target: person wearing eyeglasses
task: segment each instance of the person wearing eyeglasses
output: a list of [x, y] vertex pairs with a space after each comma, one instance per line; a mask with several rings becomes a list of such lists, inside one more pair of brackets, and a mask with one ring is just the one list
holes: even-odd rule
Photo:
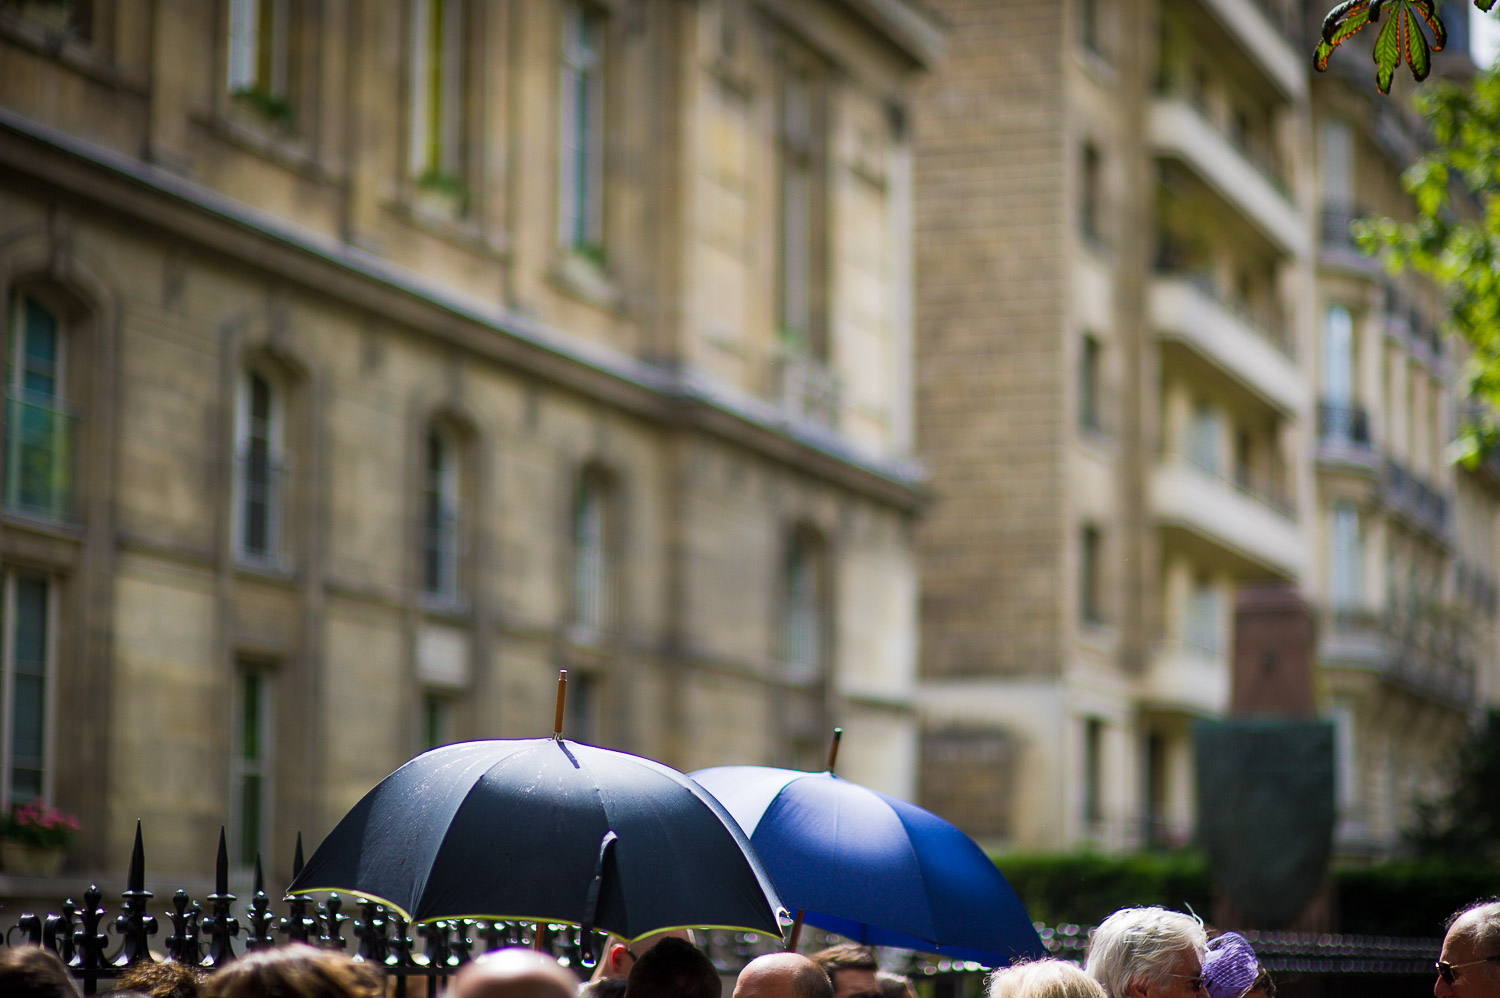
[[1202, 962], [1207, 948], [1207, 935], [1200, 919], [1186, 914], [1154, 906], [1121, 909], [1109, 916], [1091, 933], [1084, 970], [1103, 987], [1109, 998], [1195, 998], [1206, 993]]
[[1438, 977], [1433, 989], [1436, 998], [1500, 998], [1500, 899], [1474, 903], [1454, 913], [1446, 923], [1446, 932], [1436, 969]]

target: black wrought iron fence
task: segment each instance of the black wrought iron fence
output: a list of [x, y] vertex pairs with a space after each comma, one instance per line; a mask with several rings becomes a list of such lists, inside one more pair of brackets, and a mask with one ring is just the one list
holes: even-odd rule
[[[169, 960], [213, 971], [250, 952], [295, 942], [347, 953], [352, 959], [378, 967], [392, 982], [391, 994], [404, 997], [411, 979], [444, 981], [480, 953], [516, 945], [546, 951], [586, 977], [579, 928], [574, 925], [458, 918], [414, 925], [397, 912], [367, 897], [331, 895], [320, 901], [303, 895], [283, 895], [276, 911], [257, 860], [251, 899], [236, 915], [237, 896], [230, 892], [227, 846], [221, 831], [213, 892], [200, 901], [179, 888], [155, 915], [150, 909], [155, 895], [147, 889], [142, 832], [138, 825], [126, 882], [116, 913], [103, 907], [104, 894], [96, 883], [82, 892], [82, 903], [63, 899], [54, 913], [22, 912], [3, 936], [4, 946], [39, 945], [56, 952], [86, 994], [93, 994], [136, 964]], [[1249, 932], [1245, 934], [1270, 970], [1318, 974], [1431, 975], [1440, 940], [1326, 934]], [[976, 989], [969, 985], [988, 971], [978, 963], [909, 953], [897, 968], [937, 987], [920, 989], [924, 994], [957, 996]], [[733, 976], [753, 957], [782, 947], [779, 937], [712, 929], [696, 939], [723, 974]], [[1082, 963], [1091, 927], [1073, 924], [1050, 926], [1036, 925], [1050, 955]], [[833, 935], [804, 933], [804, 948], [837, 941]], [[293, 872], [300, 871], [302, 850], [299, 836]]]

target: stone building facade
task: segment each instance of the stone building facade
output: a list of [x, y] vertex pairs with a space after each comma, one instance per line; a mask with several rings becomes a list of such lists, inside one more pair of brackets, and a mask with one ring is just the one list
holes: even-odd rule
[[263, 854], [271, 882], [286, 880], [297, 831], [313, 842], [379, 778], [430, 744], [549, 734], [557, 669], [570, 671], [568, 735], [691, 768], [733, 762], [821, 766], [832, 725], [846, 727], [841, 772], [894, 793], [914, 793], [917, 580], [911, 529], [926, 497], [913, 449], [910, 89], [941, 54], [941, 29], [923, 5], [905, 0], [415, 0], [371, 4], [282, 0], [0, 2], [0, 297], [7, 305], [3, 567], [5, 800], [45, 795], [83, 818], [70, 869], [121, 867], [138, 817], [146, 824], [153, 873], [208, 872], [221, 824], [237, 870]]
[[[1367, 60], [1340, 51], [1358, 81], [1311, 73], [1316, 4], [1277, 0], [939, 0], [951, 34], [944, 66], [920, 84], [916, 107], [919, 449], [931, 467], [934, 502], [918, 532], [922, 571], [922, 799], [995, 847], [1042, 850], [1178, 845], [1190, 840], [1195, 810], [1192, 723], [1229, 709], [1234, 605], [1242, 587], [1267, 583], [1296, 588], [1319, 614], [1318, 706], [1340, 726], [1345, 847], [1379, 852], [1395, 845], [1410, 791], [1427, 779], [1483, 694], [1494, 699], [1496, 660], [1491, 632], [1493, 590], [1495, 498], [1486, 478], [1450, 468], [1443, 450], [1454, 429], [1456, 364], [1435, 336], [1437, 296], [1412, 287], [1393, 311], [1377, 304], [1384, 281], [1369, 262], [1338, 264], [1349, 230], [1325, 225], [1353, 190], [1362, 207], [1398, 210], [1397, 172], [1418, 147], [1379, 152], [1361, 137], [1358, 185], [1329, 186], [1319, 142], [1333, 113], [1357, 136], [1399, 116], [1399, 98], [1375, 99]], [[1357, 376], [1325, 369], [1331, 315], [1352, 317], [1363, 340]], [[1418, 616], [1474, 619], [1459, 649], [1453, 628], [1422, 625], [1407, 639], [1393, 622], [1418, 600]], [[1333, 450], [1335, 435], [1354, 420], [1372, 425], [1353, 457]]]

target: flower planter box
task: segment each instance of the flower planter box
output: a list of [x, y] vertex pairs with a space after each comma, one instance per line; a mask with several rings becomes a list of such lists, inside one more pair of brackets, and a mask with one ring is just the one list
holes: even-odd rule
[[0, 871], [13, 875], [38, 877], [55, 876], [61, 871], [65, 852], [59, 847], [37, 847], [10, 841], [0, 841]]

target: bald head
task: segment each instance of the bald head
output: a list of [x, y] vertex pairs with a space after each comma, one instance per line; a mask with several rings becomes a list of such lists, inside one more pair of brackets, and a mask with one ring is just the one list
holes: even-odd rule
[[741, 972], [736, 981], [732, 998], [833, 998], [833, 986], [827, 973], [810, 959], [797, 953], [784, 952], [765, 955], [752, 960]]
[[575, 998], [579, 980], [549, 955], [527, 949], [512, 948], [486, 953], [463, 967], [454, 979], [451, 998]]

